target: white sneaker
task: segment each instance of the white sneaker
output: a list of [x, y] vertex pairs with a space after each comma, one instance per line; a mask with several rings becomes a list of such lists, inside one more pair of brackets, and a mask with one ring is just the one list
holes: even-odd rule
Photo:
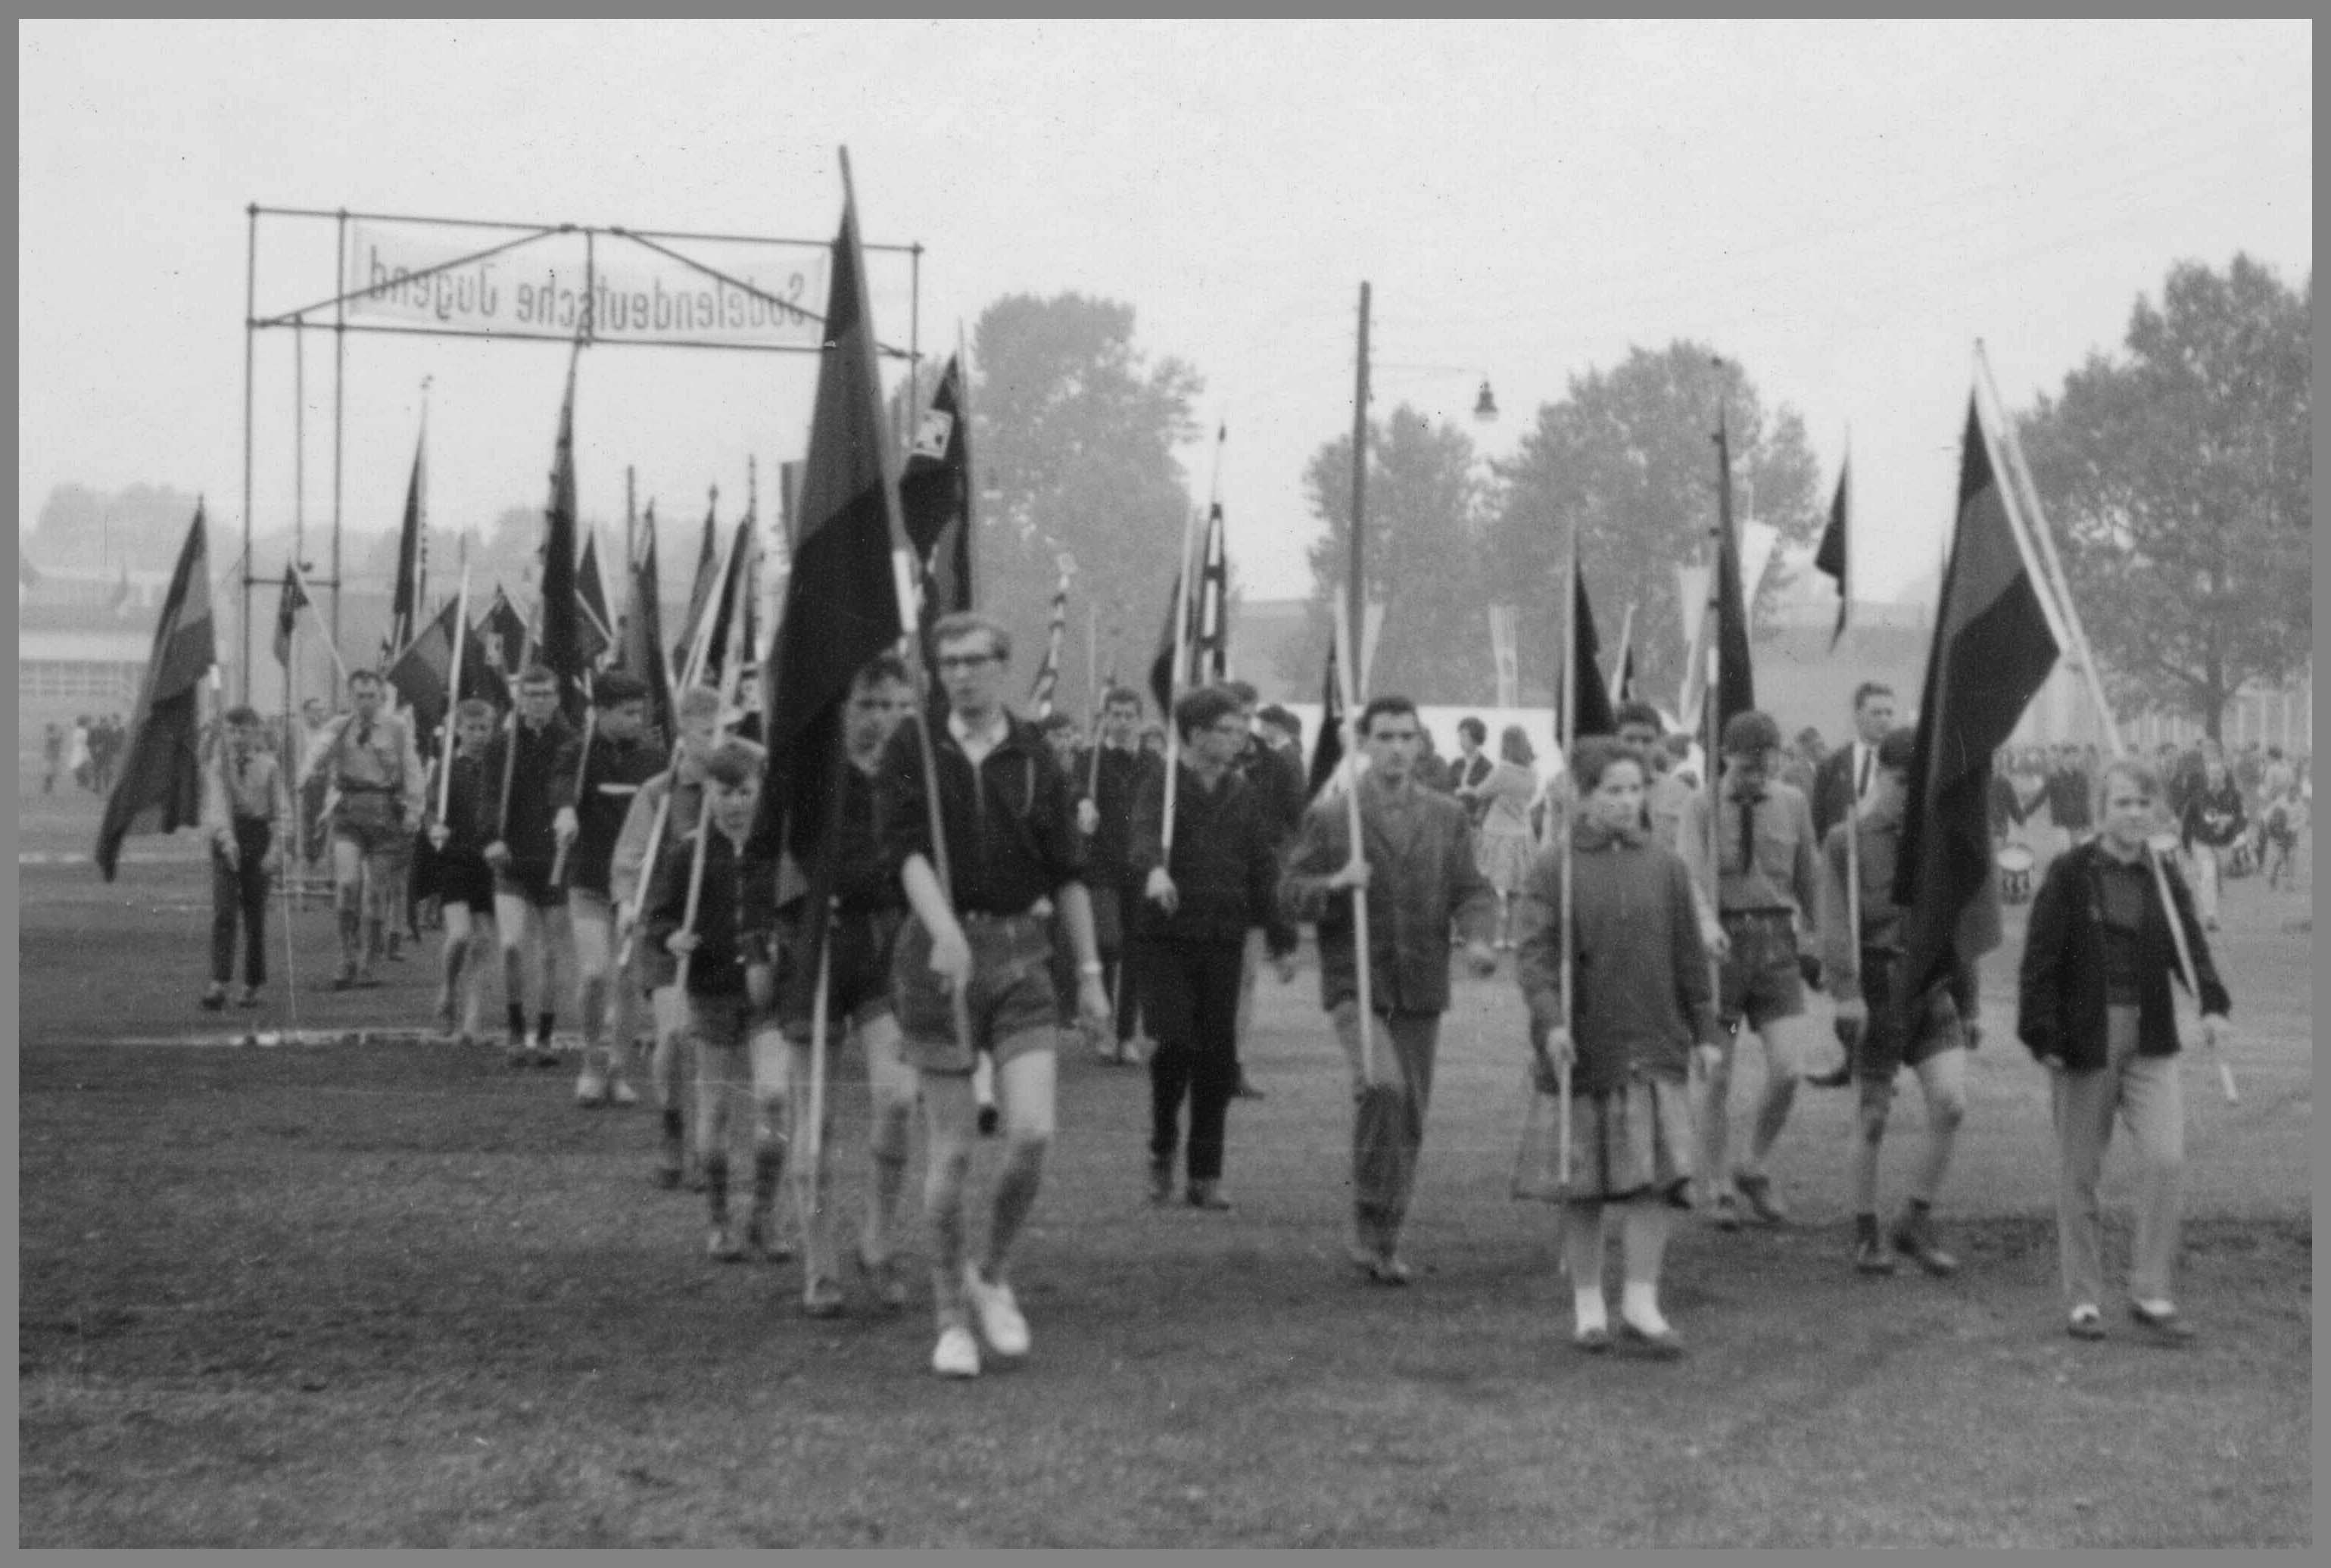
[[982, 1335], [995, 1354], [1007, 1359], [1028, 1354], [1032, 1342], [1029, 1328], [1007, 1284], [989, 1284], [982, 1278], [975, 1265], [966, 1264], [965, 1288], [975, 1311]]
[[576, 1100], [578, 1106], [587, 1108], [596, 1108], [604, 1103], [608, 1089], [604, 1079], [595, 1069], [586, 1069], [578, 1079], [576, 1090]]
[[939, 1376], [950, 1378], [972, 1378], [980, 1375], [981, 1363], [977, 1342], [968, 1328], [958, 1325], [947, 1327], [941, 1333], [932, 1356], [932, 1369]]

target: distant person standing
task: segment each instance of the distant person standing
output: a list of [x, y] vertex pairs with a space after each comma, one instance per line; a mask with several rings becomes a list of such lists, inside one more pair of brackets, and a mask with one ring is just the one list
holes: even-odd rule
[[1514, 900], [1536, 857], [1528, 812], [1540, 786], [1534, 766], [1536, 755], [1521, 726], [1509, 724], [1501, 733], [1498, 759], [1477, 790], [1484, 809], [1477, 822], [1476, 853], [1482, 874], [1496, 892], [1500, 914], [1496, 947], [1510, 950], [1514, 945]]
[[1115, 1012], [1113, 1038], [1105, 1034], [1094, 1048], [1099, 1058], [1113, 1062], [1134, 1061], [1138, 985], [1131, 965], [1123, 962], [1133, 901], [1140, 896], [1139, 886], [1131, 882], [1127, 859], [1135, 803], [1148, 779], [1163, 776], [1161, 762], [1139, 746], [1140, 698], [1133, 689], [1117, 685], [1105, 693], [1097, 755], [1089, 751], [1078, 762], [1073, 784], [1087, 793], [1078, 804], [1079, 824], [1087, 836], [1087, 869], [1097, 945]]
[[2222, 758], [2212, 757], [2205, 761], [2201, 779], [2184, 802], [2180, 823], [2181, 841], [2187, 853], [2193, 858], [2203, 927], [2208, 931], [2219, 930], [2225, 861], [2248, 828], [2248, 816], [2242, 792]]
[[63, 756], [65, 737], [62, 727], [52, 719], [45, 727], [43, 744], [44, 770], [43, 790], [43, 795], [53, 794], [55, 783]]
[[279, 861], [272, 838], [284, 804], [285, 788], [275, 757], [265, 748], [262, 720], [251, 707], [238, 706], [227, 711], [219, 751], [205, 779], [203, 820], [211, 838], [213, 897], [211, 983], [199, 1002], [204, 1010], [217, 1011], [225, 1007], [239, 927], [243, 936], [244, 982], [238, 1005], [256, 1008], [266, 979], [265, 936], [269, 883]]
[[1852, 698], [1853, 740], [1820, 762], [1808, 797], [1812, 823], [1818, 839], [1825, 841], [1830, 830], [1851, 816], [1855, 806], [1870, 798], [1877, 785], [1877, 750], [1894, 723], [1896, 698], [1891, 688], [1871, 679], [1857, 686]]
[[2051, 822], [2067, 834], [2067, 849], [2085, 843], [2093, 836], [2090, 775], [2082, 765], [2079, 749], [2068, 742], [2058, 746], [2056, 759], [2046, 778], [2044, 795]]
[[92, 724], [87, 715], [77, 716], [71, 736], [69, 766], [76, 783], [85, 790], [94, 791], [96, 787], [90, 739]]
[[1484, 750], [1487, 738], [1487, 727], [1479, 717], [1467, 715], [1458, 722], [1460, 757], [1452, 766], [1452, 792], [1465, 807], [1478, 830], [1489, 807], [1480, 792], [1497, 765]]

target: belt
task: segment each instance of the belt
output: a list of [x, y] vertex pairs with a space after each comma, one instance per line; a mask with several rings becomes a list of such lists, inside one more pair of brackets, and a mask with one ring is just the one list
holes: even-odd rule
[[1719, 919], [1724, 922], [1785, 923], [1792, 920], [1793, 912], [1782, 908], [1728, 910], [1720, 913]]
[[965, 926], [998, 925], [1049, 919], [1053, 912], [1049, 900], [1040, 899], [1024, 909], [1014, 913], [1002, 914], [983, 910], [969, 910], [959, 912], [958, 918]]

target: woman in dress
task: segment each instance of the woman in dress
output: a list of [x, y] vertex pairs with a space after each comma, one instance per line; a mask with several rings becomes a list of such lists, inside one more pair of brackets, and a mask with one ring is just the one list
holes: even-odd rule
[[[1571, 832], [1570, 935], [1564, 930], [1565, 855], [1557, 843], [1538, 855], [1517, 899], [1518, 974], [1529, 1012], [1538, 1088], [1557, 1093], [1561, 1069], [1571, 1073], [1571, 1168], [1559, 1174], [1569, 1273], [1576, 1295], [1574, 1342], [1582, 1351], [1603, 1352], [1612, 1344], [1603, 1283], [1606, 1226], [1622, 1236], [1626, 1268], [1618, 1332], [1629, 1342], [1663, 1358], [1681, 1354], [1681, 1341], [1659, 1311], [1658, 1276], [1674, 1212], [1685, 1204], [1693, 1141], [1687, 1084], [1694, 1047], [1714, 1055], [1718, 1039], [1709, 966], [1682, 860], [1653, 843], [1642, 822], [1644, 780], [1640, 761], [1613, 738], [1583, 738], [1573, 746], [1572, 774], [1580, 797]], [[1563, 946], [1571, 941], [1568, 1006], [1565, 1007]]]
[[1534, 769], [1535, 754], [1520, 726], [1508, 726], [1501, 734], [1500, 760], [1478, 787], [1478, 797], [1485, 803], [1477, 841], [1477, 864], [1498, 895], [1500, 909], [1498, 948], [1513, 948], [1512, 900], [1529, 870], [1535, 847], [1529, 822], [1529, 808], [1539, 786]]

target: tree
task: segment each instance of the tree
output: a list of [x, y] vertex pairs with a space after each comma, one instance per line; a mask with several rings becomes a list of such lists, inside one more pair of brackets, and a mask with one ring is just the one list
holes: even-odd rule
[[[1746, 519], [1752, 486], [1755, 518], [1793, 541], [1810, 539], [1822, 518], [1817, 470], [1800, 416], [1784, 404], [1768, 413], [1746, 373], [1701, 344], [1678, 339], [1659, 352], [1635, 348], [1620, 366], [1572, 377], [1564, 400], [1543, 405], [1514, 459], [1493, 465], [1498, 487], [1485, 540], [1487, 577], [1518, 603], [1524, 690], [1550, 694], [1560, 638], [1560, 585], [1570, 528], [1579, 528], [1582, 565], [1607, 648], [1628, 603], [1636, 606], [1632, 640], [1639, 682], [1654, 694], [1679, 690], [1685, 652], [1673, 569], [1676, 564], [1706, 560], [1717, 506], [1715, 437], [1720, 400], [1729, 431], [1736, 522]], [[1775, 566], [1760, 584], [1747, 584], [1753, 603], [1784, 585]]]
[[2263, 266], [2239, 253], [2224, 275], [2191, 261], [2171, 269], [2158, 307], [2140, 295], [2132, 313], [2122, 360], [2093, 354], [2053, 401], [2043, 395], [2020, 425], [2049, 520], [2061, 542], [2066, 575], [2117, 706], [2133, 712], [2184, 709], [2217, 736], [2224, 707], [2248, 680], [2281, 679], [2311, 660], [2311, 276], [2295, 291]]
[[[1021, 293], [997, 299], [982, 313], [974, 334], [973, 439], [975, 603], [1012, 632], [1015, 677], [1023, 692], [1042, 654], [1059, 554], [1065, 549], [1077, 562], [1070, 626], [1081, 631], [1087, 601], [1100, 604], [1102, 622], [1122, 624], [1121, 673], [1146, 669], [1194, 499], [1175, 448], [1200, 435], [1192, 410], [1204, 382], [1193, 367], [1169, 356], [1150, 364], [1133, 342], [1133, 307], [1070, 292], [1044, 299]], [[1056, 704], [1072, 715], [1090, 708], [1082, 658], [1065, 655]], [[1232, 550], [1237, 550], [1237, 513], [1231, 508]]]
[[[1480, 701], [1496, 679], [1479, 562], [1484, 488], [1470, 439], [1452, 424], [1435, 425], [1404, 403], [1385, 422], [1370, 422], [1364, 569], [1369, 601], [1384, 606], [1368, 685], [1373, 692], [1401, 692], [1423, 704]], [[1323, 444], [1307, 467], [1303, 480], [1311, 511], [1328, 525], [1327, 534], [1310, 547], [1313, 586], [1304, 637], [1281, 648], [1281, 674], [1307, 693], [1315, 690], [1332, 630], [1335, 599], [1346, 592], [1351, 539], [1352, 442], [1347, 434]]]
[[[54, 487], [38, 513], [33, 536], [33, 556], [49, 568], [90, 573], [115, 571], [125, 565], [134, 569], [166, 572], [173, 565], [197, 504], [197, 497], [167, 487], [137, 483], [113, 492], [100, 492], [75, 483]], [[223, 567], [233, 551], [214, 556], [214, 565]]]

